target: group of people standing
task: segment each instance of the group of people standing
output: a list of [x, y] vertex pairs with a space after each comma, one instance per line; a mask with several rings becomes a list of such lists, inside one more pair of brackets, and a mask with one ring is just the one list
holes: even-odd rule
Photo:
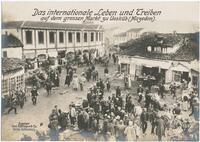
[[[148, 133], [148, 129], [150, 126], [150, 134], [156, 134], [159, 141], [163, 140], [163, 136], [166, 136], [169, 131], [178, 127], [182, 128], [183, 134], [188, 136], [191, 123], [187, 117], [187, 119], [181, 118], [182, 113], [191, 110], [192, 114], [196, 112], [197, 96], [196, 91], [192, 91], [190, 97], [187, 103], [192, 105], [186, 111], [182, 107], [182, 102], [177, 103], [175, 106], [171, 107], [165, 102], [163, 105], [161, 100], [165, 100], [164, 96], [166, 91], [163, 84], [158, 87], [158, 91], [155, 95], [148, 89], [139, 84], [137, 91], [137, 98], [130, 93], [124, 93], [122, 89], [118, 85], [116, 88], [116, 92], [112, 92], [111, 96], [105, 96], [106, 91], [110, 94], [109, 90], [111, 86], [111, 83], [109, 89], [106, 87], [109, 80], [98, 79], [94, 85], [88, 89], [87, 99], [83, 101], [81, 105], [75, 104], [72, 102], [69, 107], [69, 111], [65, 114], [66, 125], [59, 127], [66, 127], [78, 128], [78, 130], [88, 132], [92, 132], [95, 140], [118, 141], [123, 141], [125, 140], [130, 141], [139, 140]], [[180, 123], [178, 119], [178, 118], [180, 118]]]
[[23, 89], [18, 89], [20, 90], [14, 91], [12, 92], [10, 97], [8, 98], [8, 102], [9, 108], [7, 113], [9, 114], [13, 109], [16, 115], [17, 113], [17, 106], [19, 105], [21, 109], [22, 109], [26, 100], [25, 91], [24, 93]]

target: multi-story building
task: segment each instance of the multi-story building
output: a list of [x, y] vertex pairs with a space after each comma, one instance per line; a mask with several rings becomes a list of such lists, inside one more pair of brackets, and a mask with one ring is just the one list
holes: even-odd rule
[[125, 32], [124, 32], [114, 35], [114, 44], [116, 45], [120, 45], [118, 44], [123, 43], [129, 41], [129, 40], [139, 38], [142, 33], [143, 29], [144, 28], [133, 28], [128, 30]]
[[10, 33], [17, 37], [23, 44], [24, 45], [23, 50], [23, 54], [25, 58], [29, 58], [32, 59], [36, 58], [41, 55], [52, 57], [57, 57], [60, 52], [68, 52], [78, 50], [82, 50], [80, 51], [94, 49], [100, 54], [104, 54], [104, 33], [103, 29], [101, 25], [76, 24], [51, 23], [45, 22], [23, 21], [9, 21], [11, 22], [6, 22], [2, 24], [2, 28], [3, 34], [7, 33], [8, 34]]

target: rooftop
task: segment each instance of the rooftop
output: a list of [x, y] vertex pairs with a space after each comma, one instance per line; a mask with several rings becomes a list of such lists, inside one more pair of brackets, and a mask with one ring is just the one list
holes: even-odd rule
[[3, 74], [8, 73], [15, 72], [23, 69], [23, 61], [17, 58], [2, 58], [2, 72]]
[[[185, 61], [191, 61], [197, 59], [199, 59], [199, 33], [191, 33], [189, 34], [181, 34], [174, 36], [172, 36], [171, 34], [170, 39], [168, 34], [162, 34], [162, 40], [165, 40], [161, 43], [157, 41], [161, 41], [157, 39], [160, 39], [158, 38], [154, 38], [158, 36], [153, 35], [152, 38], [147, 38], [149, 35], [142, 37], [138, 39], [132, 40], [128, 42], [121, 44], [120, 47], [122, 50], [122, 55], [134, 56], [138, 56], [143, 57], [154, 59], [170, 60]], [[167, 44], [174, 44], [181, 41], [184, 38], [189, 38], [190, 40], [189, 44], [183, 44], [175, 53], [167, 54], [151, 52], [148, 52], [146, 49], [147, 46], [160, 46], [165, 47], [170, 46]]]
[[129, 30], [125, 32], [133, 32], [137, 33], [141, 31], [142, 30], [144, 29], [142, 28], [131, 28], [133, 29], [129, 29]]
[[18, 38], [11, 34], [7, 35], [2, 35], [2, 48], [18, 47], [23, 47], [23, 44], [22, 43]]
[[87, 24], [76, 24], [60, 23], [46, 22], [30, 21], [8, 21], [10, 22], [6, 22], [2, 23], [2, 27], [3, 29], [16, 28], [25, 28], [42, 29], [66, 29], [83, 30], [101, 30], [103, 29], [101, 25]]

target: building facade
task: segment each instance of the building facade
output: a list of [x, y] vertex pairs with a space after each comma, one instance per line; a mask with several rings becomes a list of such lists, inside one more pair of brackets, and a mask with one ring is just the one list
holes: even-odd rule
[[[158, 40], [160, 46], [152, 46], [142, 47], [138, 46], [137, 48], [132, 47], [132, 48], [127, 50], [120, 54], [119, 55], [119, 69], [120, 73], [127, 73], [131, 75], [132, 79], [133, 80], [137, 80], [135, 79], [141, 78], [145, 75], [151, 75], [156, 77], [156, 76], [163, 79], [164, 83], [168, 84], [172, 82], [176, 82], [178, 83], [184, 81], [182, 80], [191, 81], [192, 85], [197, 86], [198, 86], [199, 74], [199, 70], [198, 65], [199, 67], [198, 50], [198, 43], [193, 41], [189, 42], [188, 44], [186, 40], [180, 40], [177, 44], [176, 42], [173, 46], [169, 46], [169, 44], [160, 44], [160, 41], [164, 42], [166, 41], [162, 41], [163, 39], [159, 41]], [[168, 36], [167, 38], [165, 37], [163, 38], [167, 41], [172, 38]], [[193, 39], [197, 39], [195, 33], [194, 35], [190, 34], [194, 37]], [[184, 34], [183, 39], [187, 39]], [[138, 45], [143, 43], [138, 43]], [[141, 42], [145, 42], [143, 41], [141, 40]], [[172, 40], [170, 40], [171, 44]]]
[[21, 59], [15, 58], [2, 58], [2, 97], [10, 96], [8, 95], [12, 94], [12, 92], [20, 89], [24, 90], [25, 88], [25, 73], [23, 64]]
[[57, 57], [59, 52], [73, 52], [76, 50], [82, 50], [80, 51], [93, 49], [98, 50], [99, 54], [104, 54], [104, 32], [102, 26], [98, 25], [76, 24], [72, 24], [50, 23], [39, 22], [27, 21], [13, 21], [11, 22], [6, 22], [2, 24], [2, 30], [4, 34], [6, 33], [10, 33], [20, 39], [24, 46], [23, 49], [23, 54], [24, 58], [29, 58], [31, 59], [36, 58], [41, 55], [43, 55], [51, 57]]
[[134, 28], [130, 29], [125, 32], [124, 32], [114, 35], [114, 45], [120, 45], [118, 44], [123, 43], [129, 41], [129, 40], [139, 38], [143, 31], [143, 28]]
[[16, 37], [14, 35], [10, 34], [8, 36], [7, 32], [5, 35], [2, 35], [2, 57], [5, 58], [15, 58], [22, 59], [23, 55], [22, 56], [23, 45], [21, 41]]

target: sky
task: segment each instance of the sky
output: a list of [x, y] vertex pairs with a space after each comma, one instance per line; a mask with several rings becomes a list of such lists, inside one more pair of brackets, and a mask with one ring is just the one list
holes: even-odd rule
[[116, 32], [122, 32], [128, 29], [133, 28], [144, 28], [147, 30], [161, 32], [172, 32], [175, 30], [178, 32], [192, 32], [199, 31], [199, 25], [198, 27], [199, 17], [199, 6], [198, 2], [169, 2], [171, 1], [165, 2], [108, 2], [57, 2], [53, 1], [49, 2], [7, 2], [3, 1], [2, 4], [2, 21], [26, 20], [33, 21], [38, 21], [40, 18], [40, 16], [34, 17], [32, 15], [34, 10], [32, 9], [36, 8], [40, 10], [58, 9], [59, 10], [72, 10], [70, 9], [85, 10], [90, 9], [96, 11], [102, 8], [106, 10], [108, 9], [113, 10], [130, 10], [134, 9], [141, 8], [148, 10], [151, 9], [158, 10], [162, 11], [161, 15], [157, 17], [156, 21], [152, 23], [153, 22], [139, 22], [141, 23], [133, 22], [112, 22], [108, 21], [108, 22], [101, 23], [105, 29], [116, 27]]

